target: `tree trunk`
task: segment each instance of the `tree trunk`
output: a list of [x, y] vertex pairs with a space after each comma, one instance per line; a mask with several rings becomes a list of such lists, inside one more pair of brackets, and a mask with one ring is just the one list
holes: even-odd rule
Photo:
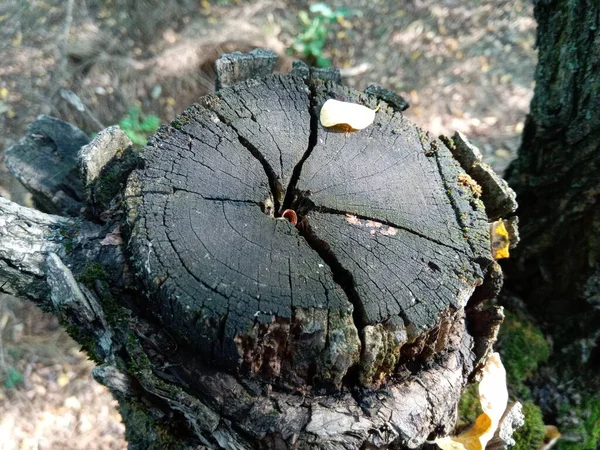
[[[518, 194], [521, 244], [509, 262], [507, 268], [511, 287], [524, 299], [552, 336], [559, 349], [579, 339], [586, 339], [599, 357], [598, 347], [600, 314], [600, 76], [600, 5], [597, 1], [535, 1], [535, 14], [538, 24], [537, 44], [539, 51], [539, 61], [536, 72], [536, 85], [530, 113], [527, 118], [518, 158], [508, 170], [508, 180]], [[590, 355], [582, 354], [582, 359], [588, 362]]]
[[[497, 294], [503, 276], [491, 253], [488, 220], [511, 214], [516, 206], [512, 193], [497, 176], [481, 165], [476, 151], [459, 135], [447, 145], [426, 135], [402, 116], [405, 103], [398, 96], [375, 87], [367, 95], [338, 85], [339, 72], [312, 69], [297, 63], [292, 74], [263, 76], [272, 54], [264, 52], [251, 57], [235, 53], [224, 58], [223, 89], [201, 101], [156, 134], [139, 156], [134, 153], [119, 128], [107, 128], [77, 153], [52, 131], [30, 134], [6, 154], [15, 174], [36, 174], [35, 147], [60, 156], [61, 173], [81, 172], [77, 190], [53, 181], [48, 167], [34, 182], [22, 176], [24, 183], [39, 187], [40, 199], [53, 202], [47, 209], [70, 216], [78, 204], [80, 217], [52, 216], [0, 200], [0, 290], [31, 298], [56, 315], [99, 366], [93, 372], [95, 379], [109, 387], [119, 403], [131, 448], [296, 448], [300, 449], [419, 448], [428, 439], [452, 432], [459, 395], [491, 349], [502, 317], [501, 309], [482, 309], [481, 302]], [[330, 97], [378, 108], [374, 124], [359, 132], [324, 129], [318, 119], [320, 107]], [[54, 119], [42, 117], [33, 130], [62, 126]], [[502, 432], [498, 449], [511, 437], [508, 421]], [[507, 416], [510, 423], [518, 423], [518, 408]], [[263, 78], [245, 81], [255, 72]]]

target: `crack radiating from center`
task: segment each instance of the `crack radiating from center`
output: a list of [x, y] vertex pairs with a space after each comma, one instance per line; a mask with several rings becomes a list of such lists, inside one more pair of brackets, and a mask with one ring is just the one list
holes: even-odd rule
[[310, 122], [310, 131], [307, 149], [302, 157], [294, 168], [288, 185], [283, 203], [283, 209], [291, 208], [299, 193], [296, 187], [299, 180], [303, 165], [310, 155], [317, 144], [318, 132], [318, 119], [316, 111], [316, 93], [313, 86], [307, 82], [307, 85], [310, 91], [310, 102], [309, 106]]
[[324, 263], [328, 265], [331, 270], [334, 282], [341, 287], [349, 301], [353, 306], [353, 318], [354, 324], [359, 332], [359, 336], [362, 342], [362, 330], [366, 324], [366, 313], [359, 295], [355, 287], [354, 277], [350, 271], [344, 267], [335, 254], [328, 243], [319, 237], [312, 229], [306, 218], [296, 226], [300, 234], [311, 248], [320, 256]]

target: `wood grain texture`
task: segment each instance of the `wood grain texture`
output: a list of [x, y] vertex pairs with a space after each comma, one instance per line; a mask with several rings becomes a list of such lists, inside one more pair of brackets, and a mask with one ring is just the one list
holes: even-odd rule
[[[322, 127], [315, 118], [327, 97], [376, 107], [381, 100], [327, 81], [305, 80], [293, 75], [276, 75], [248, 81], [207, 96], [151, 139], [143, 154], [144, 169], [135, 173], [130, 194], [130, 216], [133, 220], [132, 251], [161, 322], [207, 357], [233, 372], [255, 373], [267, 380], [287, 386], [338, 386], [354, 368], [365, 385], [377, 384], [400, 365], [419, 354], [432, 331], [439, 329], [443, 317], [463, 309], [491, 262], [487, 219], [483, 206], [458, 179], [463, 172], [443, 143], [428, 136], [382, 101], [373, 125], [359, 132], [340, 132]], [[301, 222], [295, 227], [280, 217], [286, 208], [295, 209]], [[402, 358], [401, 346], [415, 346]]]
[[32, 193], [37, 206], [45, 212], [75, 216], [79, 215], [84, 197], [83, 183], [79, 175], [78, 154], [81, 147], [91, 141], [87, 135], [76, 127], [68, 123], [49, 116], [41, 116], [30, 125], [26, 136], [18, 143], [7, 149], [5, 153], [5, 160], [8, 168]]
[[[101, 158], [94, 185], [107, 187], [82, 198], [86, 216], [95, 222], [50, 216], [0, 200], [0, 292], [29, 293], [44, 308], [52, 311], [98, 365], [93, 376], [117, 397], [131, 449], [206, 448], [322, 449], [421, 448], [426, 440], [452, 432], [459, 395], [495, 339], [502, 313], [475, 307], [471, 293], [482, 280], [492, 280], [492, 287], [479, 286], [477, 303], [497, 291], [502, 273], [491, 264], [486, 210], [464, 179], [464, 174], [446, 147], [403, 118], [398, 106], [333, 84], [337, 71], [318, 71], [296, 63], [292, 74], [242, 82], [203, 99], [154, 136], [141, 155], [142, 161]], [[355, 134], [323, 129], [318, 124], [319, 105], [328, 98], [359, 102], [378, 109], [374, 125]], [[280, 216], [292, 208], [300, 219], [295, 227]], [[112, 155], [120, 140], [108, 138], [106, 151]], [[53, 186], [50, 197], [60, 200], [60, 186]], [[121, 179], [134, 167], [123, 193]], [[57, 201], [52, 207], [64, 213], [67, 206]], [[33, 139], [31, 149], [47, 142]]]

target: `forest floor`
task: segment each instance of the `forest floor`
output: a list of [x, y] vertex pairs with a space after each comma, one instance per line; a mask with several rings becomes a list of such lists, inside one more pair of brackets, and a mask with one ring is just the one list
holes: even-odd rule
[[[248, 2], [194, 0], [118, 2], [106, 0], [67, 1], [63, 0], [5, 0], [0, 6], [0, 153], [23, 137], [27, 127], [39, 114], [50, 114], [74, 123], [91, 134], [120, 121], [131, 107], [139, 107], [144, 114], [155, 114], [165, 124], [215, 86], [212, 66], [219, 53], [263, 47], [272, 49], [282, 55], [278, 70], [288, 71], [294, 58], [302, 56], [288, 51], [306, 27], [301, 24], [306, 11], [310, 22], [319, 14], [309, 12], [310, 3], [275, 0]], [[463, 132], [481, 149], [486, 161], [502, 172], [516, 153], [532, 94], [535, 63], [535, 25], [529, 0], [416, 0], [408, 2], [355, 0], [327, 2], [333, 12], [348, 13], [321, 25], [329, 40], [316, 53], [342, 69], [345, 84], [362, 90], [374, 82], [403, 95], [411, 105], [405, 115], [433, 135]], [[28, 302], [0, 295], [0, 449], [124, 449], [123, 429], [115, 404], [107, 390], [91, 379], [92, 364], [52, 318]], [[28, 195], [0, 163], [0, 195], [27, 205], [30, 201]]]

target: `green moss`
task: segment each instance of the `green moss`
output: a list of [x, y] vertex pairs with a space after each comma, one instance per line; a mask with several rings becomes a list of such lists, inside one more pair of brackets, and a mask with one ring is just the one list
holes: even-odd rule
[[63, 244], [67, 253], [68, 254], [72, 253], [75, 245], [75, 239], [78, 233], [77, 227], [72, 227], [70, 228], [64, 228], [59, 231], [60, 238], [63, 242]]
[[104, 361], [100, 358], [96, 352], [96, 340], [94, 336], [84, 332], [82, 328], [72, 324], [66, 317], [65, 311], [61, 311], [61, 315], [58, 316], [59, 323], [71, 338], [81, 345], [81, 350], [88, 355], [90, 359], [98, 364], [102, 364]]
[[499, 348], [506, 371], [508, 384], [515, 394], [521, 398], [529, 397], [529, 391], [524, 382], [535, 373], [539, 365], [548, 360], [550, 353], [550, 348], [539, 328], [529, 321], [523, 318], [519, 318], [516, 314], [506, 311], [506, 317], [499, 333]]
[[179, 449], [184, 447], [183, 443], [173, 438], [177, 433], [175, 431], [171, 432], [166, 423], [164, 424], [158, 419], [152, 417], [146, 405], [139, 405], [134, 402], [119, 402], [118, 408], [121, 415], [126, 426], [125, 437], [131, 448], [158, 449]]
[[590, 396], [584, 399], [581, 404], [577, 406], [564, 404], [561, 411], [561, 416], [572, 416], [574, 420], [568, 421], [573, 425], [570, 427], [561, 427], [561, 431], [562, 435], [570, 439], [560, 440], [558, 446], [558, 450], [596, 450], [600, 443], [600, 397], [597, 393], [595, 396]]
[[178, 116], [173, 120], [170, 122], [170, 126], [177, 129], [181, 129], [186, 125], [190, 124], [192, 120], [190, 116], [184, 114], [179, 116]]
[[94, 289], [95, 282], [98, 280], [102, 283], [103, 287], [108, 287], [108, 280], [109, 278], [107, 273], [103, 267], [99, 262], [91, 262], [86, 265], [82, 271], [78, 276], [78, 280], [90, 289]]
[[74, 249], [74, 245], [72, 241], [67, 241], [65, 244], [65, 250], [67, 253], [68, 254], [72, 253], [73, 249]]
[[127, 338], [126, 345], [126, 349], [130, 357], [127, 368], [130, 374], [136, 377], [146, 372], [151, 371], [152, 365], [147, 355], [143, 350], [138, 339], [134, 334], [130, 332]]
[[466, 388], [461, 397], [458, 407], [458, 414], [457, 429], [461, 430], [475, 423], [476, 418], [483, 412], [479, 398], [478, 390], [479, 384], [472, 384]]
[[541, 410], [533, 403], [528, 401], [523, 403], [523, 412], [525, 419], [524, 425], [516, 430], [513, 436], [516, 443], [513, 449], [516, 450], [530, 450], [540, 448], [545, 436], [545, 427]]
[[92, 262], [87, 264], [77, 278], [82, 283], [91, 290], [94, 290], [97, 281], [101, 283], [102, 292], [99, 297], [101, 305], [106, 317], [108, 323], [112, 325], [119, 325], [131, 317], [129, 309], [123, 307], [111, 293], [109, 287], [109, 275], [100, 263], [96, 262]]

